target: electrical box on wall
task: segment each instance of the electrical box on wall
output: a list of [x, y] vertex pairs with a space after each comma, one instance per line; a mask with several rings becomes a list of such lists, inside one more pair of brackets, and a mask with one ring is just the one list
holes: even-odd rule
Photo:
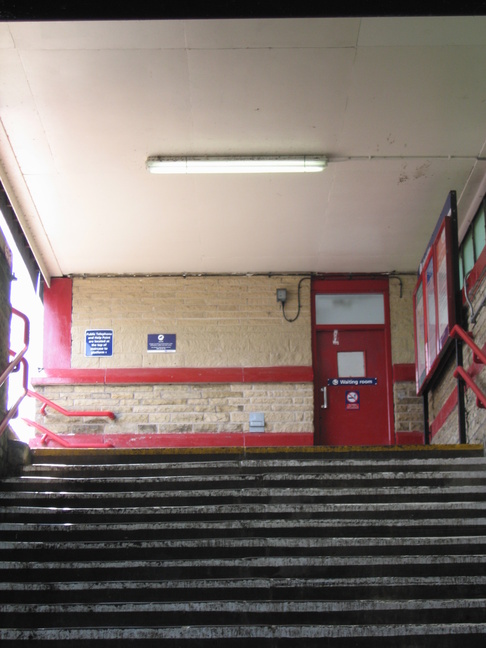
[[283, 288], [279, 289], [277, 289], [276, 294], [277, 298], [277, 302], [285, 303], [287, 299], [287, 290]]
[[264, 413], [258, 413], [252, 412], [250, 413], [249, 426], [250, 432], [264, 432], [265, 424]]

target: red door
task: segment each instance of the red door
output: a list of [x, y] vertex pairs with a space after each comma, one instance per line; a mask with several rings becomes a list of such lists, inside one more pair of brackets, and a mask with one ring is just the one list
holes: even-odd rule
[[387, 283], [380, 292], [376, 283], [371, 285], [375, 293], [362, 294], [357, 291], [361, 284], [346, 282], [344, 291], [341, 283], [334, 287], [334, 291], [324, 296], [314, 291], [316, 324], [315, 335], [315, 363], [316, 441], [318, 445], [346, 446], [371, 445], [390, 445], [394, 443], [390, 353]]

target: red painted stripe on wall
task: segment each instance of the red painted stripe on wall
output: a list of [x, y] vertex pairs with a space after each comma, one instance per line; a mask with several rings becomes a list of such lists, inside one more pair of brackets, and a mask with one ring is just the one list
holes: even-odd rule
[[244, 383], [267, 382], [283, 383], [288, 382], [313, 382], [313, 369], [309, 366], [283, 366], [281, 367], [211, 368], [131, 368], [109, 369], [46, 369], [45, 376], [32, 378], [33, 385], [90, 384], [137, 384], [170, 383]]
[[71, 367], [71, 329], [72, 307], [72, 280], [68, 278], [52, 278], [50, 288], [44, 287], [44, 328], [43, 359], [44, 367], [55, 367], [64, 369]]
[[424, 445], [424, 433], [420, 431], [396, 431], [396, 445]]
[[[122, 434], [112, 435], [108, 434], [98, 435], [58, 435], [68, 443], [75, 444], [78, 440], [84, 444], [92, 442], [97, 443], [101, 441], [112, 443], [114, 448], [155, 448], [159, 447], [168, 448], [243, 447], [297, 447], [314, 446], [314, 436], [312, 432], [299, 433], [285, 432], [281, 433], [273, 432], [264, 434], [254, 433], [190, 433], [145, 435], [141, 434], [137, 435]], [[29, 440], [30, 447], [46, 447], [39, 436]], [[58, 444], [54, 441], [48, 440], [48, 447], [57, 448]]]
[[415, 382], [415, 363], [403, 363], [401, 364], [393, 364], [393, 383], [402, 382]]
[[[467, 369], [467, 373], [473, 378], [477, 376], [481, 373], [484, 368], [484, 366], [481, 362], [477, 362], [475, 361], [475, 357], [473, 355], [473, 360], [471, 366]], [[486, 344], [481, 348], [482, 353], [486, 353]]]
[[247, 367], [243, 368], [243, 382], [249, 383], [258, 382], [313, 382], [314, 378], [313, 368], [310, 366], [279, 366], [275, 367]]
[[446, 401], [436, 417], [429, 427], [430, 431], [430, 437], [431, 439], [437, 434], [453, 411], [456, 406], [458, 402], [458, 396], [455, 388]]

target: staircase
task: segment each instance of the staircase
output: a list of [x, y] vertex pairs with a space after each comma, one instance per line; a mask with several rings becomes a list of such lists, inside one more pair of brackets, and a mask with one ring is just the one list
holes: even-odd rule
[[188, 647], [332, 646], [473, 648], [486, 645], [486, 465], [482, 446], [427, 448], [341, 449], [169, 450], [33, 451], [33, 464], [0, 484], [0, 638], [2, 648], [23, 646], [118, 647], [181, 646]]

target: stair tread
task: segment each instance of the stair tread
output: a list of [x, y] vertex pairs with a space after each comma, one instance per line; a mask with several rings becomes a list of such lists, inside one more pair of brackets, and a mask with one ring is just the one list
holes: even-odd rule
[[130, 628], [66, 628], [17, 630], [5, 628], [1, 632], [0, 637], [4, 640], [20, 639], [37, 640], [59, 640], [70, 641], [78, 639], [93, 640], [104, 638], [113, 640], [134, 639], [139, 641], [145, 639], [194, 639], [198, 641], [209, 639], [233, 639], [242, 637], [259, 638], [303, 638], [360, 637], [431, 636], [477, 634], [486, 635], [486, 623], [406, 624], [385, 624], [379, 625], [251, 625], [219, 625], [207, 626], [203, 625], [185, 626], [181, 628], [170, 627]]
[[270, 488], [246, 488], [217, 490], [201, 489], [187, 491], [183, 490], [151, 491], [145, 491], [135, 492], [131, 490], [113, 492], [109, 491], [80, 492], [22, 491], [1, 493], [0, 501], [33, 500], [48, 499], [63, 500], [72, 498], [81, 500], [92, 499], [141, 499], [160, 498], [166, 500], [170, 498], [175, 499], [191, 497], [196, 498], [202, 498], [207, 497], [213, 499], [217, 496], [229, 498], [246, 497], [268, 498], [281, 496], [298, 498], [305, 497], [323, 497], [327, 495], [340, 496], [346, 496], [350, 494], [363, 495], [382, 494], [416, 495], [422, 493], [429, 493], [432, 497], [444, 493], [458, 494], [463, 493], [484, 493], [485, 488], [481, 485], [457, 485], [445, 486], [433, 485], [407, 487], [392, 485], [360, 488], [358, 493], [354, 487], [318, 488], [305, 487], [298, 490], [292, 487]]
[[[486, 575], [468, 574], [456, 576], [373, 576], [348, 578], [340, 577], [325, 578], [319, 577], [304, 578], [300, 577], [260, 577], [240, 578], [236, 577], [220, 578], [189, 578], [179, 579], [167, 578], [152, 581], [132, 579], [128, 580], [108, 580], [109, 587], [114, 590], [184, 590], [216, 589], [221, 590], [246, 589], [271, 590], [276, 593], [281, 589], [293, 589], [304, 588], [318, 591], [346, 587], [360, 587], [373, 588], [385, 586], [389, 588], [400, 588], [406, 586], [421, 586], [434, 587], [441, 586], [449, 590], [455, 586], [462, 585], [467, 587], [478, 586], [486, 586]], [[103, 590], [108, 586], [106, 581], [74, 580], [70, 581], [14, 582], [0, 581], [0, 590], [10, 591], [35, 590], [43, 592], [48, 591], [68, 592], [74, 589], [81, 590]]]
[[35, 464], [0, 485], [0, 638], [7, 648], [14, 648], [28, 641], [41, 645], [89, 648], [96, 645], [157, 646], [166, 642], [173, 647], [245, 645], [256, 640], [260, 646], [350, 646], [380, 648], [394, 644], [397, 648], [428, 647], [434, 637], [445, 647], [482, 646], [486, 632], [486, 463], [482, 447], [466, 448], [451, 447], [426, 451], [373, 449], [300, 451], [279, 450], [251, 452], [240, 449], [185, 452], [61, 452], [56, 466], [53, 451], [33, 453]]
[[349, 601], [335, 600], [293, 600], [271, 601], [264, 600], [246, 601], [231, 600], [209, 601], [191, 601], [141, 602], [137, 603], [131, 602], [101, 603], [97, 605], [95, 610], [92, 605], [84, 603], [40, 604], [16, 604], [12, 603], [0, 604], [0, 613], [7, 614], [14, 612], [27, 615], [32, 614], [79, 612], [103, 614], [110, 612], [167, 611], [229, 611], [227, 610], [262, 612], [270, 611], [291, 612], [310, 611], [315, 612], [349, 610], [405, 610], [417, 608], [422, 609], [455, 609], [486, 608], [486, 598], [465, 599], [461, 598], [451, 598], [447, 599], [432, 599], [416, 601], [412, 600], [376, 600], [358, 599]]
[[179, 566], [186, 567], [212, 566], [225, 567], [236, 567], [240, 566], [254, 568], [272, 566], [278, 567], [283, 566], [322, 566], [331, 565], [335, 566], [358, 565], [385, 565], [410, 564], [417, 565], [474, 563], [479, 566], [486, 565], [486, 555], [480, 554], [428, 554], [424, 556], [417, 555], [377, 556], [313, 556], [309, 557], [289, 556], [247, 557], [238, 558], [162, 559], [139, 559], [127, 561], [105, 560], [107, 561], [85, 560], [50, 561], [40, 562], [35, 560], [11, 561], [0, 560], [0, 570], [63, 570], [70, 569], [83, 570], [107, 570], [114, 569], [159, 568]]
[[23, 474], [28, 475], [49, 472], [50, 474], [59, 472], [76, 473], [88, 471], [95, 474], [118, 472], [123, 473], [167, 473], [182, 474], [203, 473], [207, 470], [213, 472], [218, 471], [227, 474], [237, 474], [242, 471], [252, 474], [266, 470], [270, 472], [284, 470], [290, 474], [294, 474], [298, 471], [311, 470], [328, 471], [332, 473], [346, 470], [355, 472], [360, 470], [393, 472], [394, 469], [404, 469], [409, 471], [444, 469], [455, 471], [469, 466], [480, 471], [486, 469], [486, 456], [439, 458], [432, 457], [422, 458], [374, 460], [367, 458], [358, 460], [320, 459], [307, 458], [296, 460], [273, 459], [253, 460], [248, 459], [229, 461], [195, 462], [161, 462], [154, 463], [146, 462], [93, 464], [89, 463], [35, 463], [24, 467]]
[[102, 490], [108, 487], [130, 486], [130, 492], [134, 487], [138, 491], [149, 489], [158, 492], [167, 492], [155, 487], [171, 487], [175, 484], [180, 491], [183, 487], [204, 489], [210, 484], [212, 490], [225, 489], [237, 486], [247, 489], [252, 486], [258, 486], [258, 488], [279, 487], [279, 483], [289, 484], [286, 488], [296, 487], [301, 488], [314, 483], [321, 487], [337, 485], [349, 488], [349, 483], [361, 485], [375, 482], [386, 483], [388, 487], [396, 487], [408, 484], [414, 488], [425, 483], [428, 487], [445, 485], [458, 485], [462, 482], [469, 484], [486, 485], [486, 471], [429, 471], [412, 472], [403, 470], [398, 472], [383, 472], [337, 473], [324, 474], [320, 473], [307, 473], [290, 476], [284, 473], [266, 473], [235, 475], [157, 475], [130, 477], [117, 476], [107, 477], [45, 477], [25, 476], [7, 479], [0, 485], [0, 491], [7, 495], [9, 487], [24, 491], [35, 487], [35, 490], [57, 487], [69, 489], [75, 486], [81, 491], [86, 488], [92, 492], [112, 492]]
[[49, 550], [54, 551], [111, 550], [131, 548], [142, 552], [149, 549], [192, 548], [249, 548], [253, 547], [264, 548], [301, 548], [364, 547], [393, 547], [397, 549], [409, 547], [468, 545], [477, 545], [486, 544], [486, 534], [481, 536], [460, 536], [455, 537], [427, 536], [414, 537], [400, 536], [400, 541], [393, 537], [317, 538], [310, 538], [298, 536], [287, 538], [230, 538], [162, 539], [154, 541], [129, 541], [125, 540], [96, 542], [96, 540], [58, 543], [42, 541], [0, 541], [0, 557], [4, 551], [10, 551], [14, 549], [21, 551]]
[[[0, 524], [0, 528], [4, 531], [17, 532], [43, 532], [55, 534], [72, 535], [75, 531], [92, 532], [112, 531], [119, 533], [142, 531], [162, 532], [172, 530], [194, 530], [193, 522], [175, 521], [167, 522], [125, 523], [89, 523], [77, 522], [67, 525], [63, 522], [52, 523], [47, 527], [43, 524], [24, 522], [4, 522]], [[256, 519], [240, 520], [227, 520], [199, 521], [197, 527], [199, 532], [205, 530], [241, 531], [281, 529], [301, 529], [316, 528], [316, 530], [365, 526], [369, 526], [369, 519], [362, 519], [356, 518], [350, 519], [336, 517], [330, 520], [317, 518], [299, 519], [295, 520], [281, 519], [260, 520]], [[473, 523], [469, 518], [441, 518], [407, 519], [405, 526], [402, 518], [387, 518], [379, 520], [378, 527], [396, 529], [398, 522], [406, 528], [423, 527], [429, 528], [433, 532], [435, 528], [442, 526], [449, 527], [456, 526], [460, 531], [465, 526], [473, 524], [478, 527], [486, 525], [486, 517], [475, 517]], [[20, 533], [15, 533], [18, 538]]]

